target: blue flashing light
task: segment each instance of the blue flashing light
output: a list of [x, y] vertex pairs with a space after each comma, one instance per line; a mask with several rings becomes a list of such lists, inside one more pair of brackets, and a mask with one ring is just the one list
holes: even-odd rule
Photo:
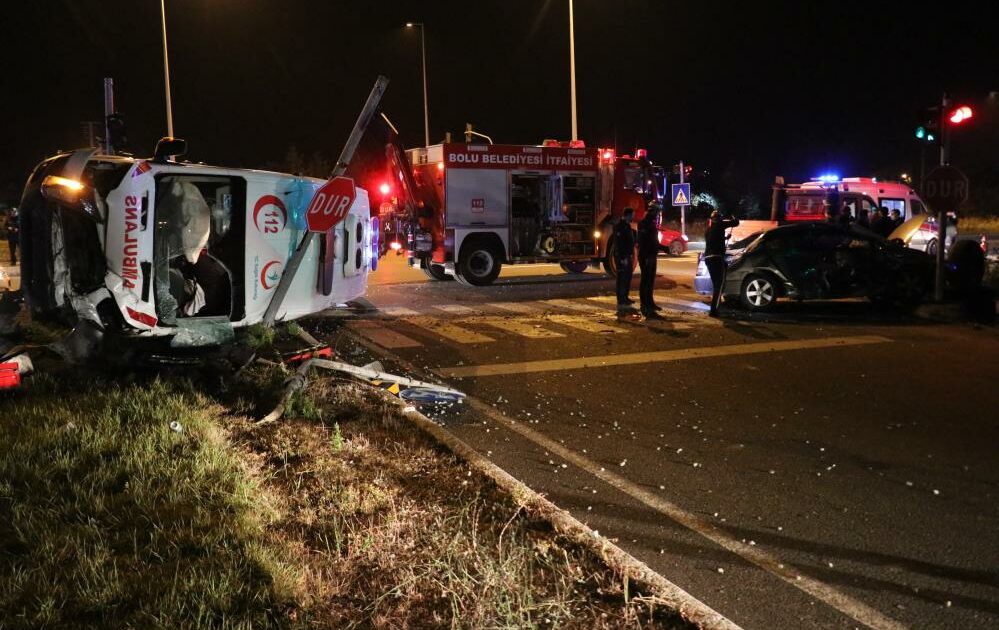
[[840, 181], [840, 175], [830, 173], [821, 175], [816, 179], [820, 182], [829, 184], [832, 183], [836, 183]]

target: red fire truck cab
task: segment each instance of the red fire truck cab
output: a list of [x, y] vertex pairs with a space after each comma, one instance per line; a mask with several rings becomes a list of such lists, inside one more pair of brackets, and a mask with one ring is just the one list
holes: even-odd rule
[[[446, 143], [405, 151], [412, 174], [413, 202], [410, 212], [406, 247], [411, 266], [422, 269], [433, 280], [455, 279], [476, 287], [493, 283], [504, 264], [557, 262], [569, 273], [583, 273], [589, 265], [604, 263], [610, 273], [615, 270], [605, 261], [614, 244], [609, 241], [611, 224], [627, 205], [635, 208], [638, 221], [651, 203], [660, 203], [662, 185], [646, 159], [617, 159], [613, 152], [547, 141], [543, 146]], [[669, 231], [664, 250], [680, 249], [670, 243], [680, 235]]]

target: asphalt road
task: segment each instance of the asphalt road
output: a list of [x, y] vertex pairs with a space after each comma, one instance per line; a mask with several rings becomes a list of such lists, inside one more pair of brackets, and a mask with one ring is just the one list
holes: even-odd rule
[[470, 289], [453, 282], [428, 282], [389, 258], [373, 279], [368, 298], [381, 310], [347, 324], [382, 352], [388, 365], [407, 363], [470, 394], [469, 402], [435, 413], [447, 428], [511, 473], [641, 559], [677, 585], [744, 628], [989, 628], [999, 626], [999, 467], [996, 463], [999, 355], [998, 331], [963, 325], [936, 325], [876, 312], [864, 302], [785, 305], [766, 319], [732, 314], [719, 321], [708, 318], [691, 288], [694, 257], [661, 261], [656, 295], [667, 309], [661, 322], [615, 317], [611, 281], [595, 272], [573, 277], [550, 265], [509, 271], [492, 288]]

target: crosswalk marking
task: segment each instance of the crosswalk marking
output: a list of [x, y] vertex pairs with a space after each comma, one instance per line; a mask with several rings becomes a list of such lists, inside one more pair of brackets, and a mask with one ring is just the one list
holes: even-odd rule
[[473, 317], [462, 320], [465, 323], [485, 325], [528, 338], [541, 338], [564, 337], [563, 334], [540, 327], [528, 320], [499, 317], [482, 316], [480, 317]]
[[454, 315], [473, 315], [479, 313], [480, 311], [466, 306], [450, 304], [446, 304], [444, 305], [437, 305], [433, 307], [435, 308]]
[[543, 320], [552, 322], [586, 332], [598, 334], [612, 333], [616, 334], [629, 332], [627, 329], [611, 325], [601, 321], [576, 315], [558, 314], [546, 314]]
[[395, 317], [418, 316], [418, 312], [412, 309], [405, 307], [383, 307], [379, 310], [386, 315]]
[[552, 299], [543, 301], [543, 303], [559, 308], [570, 310], [593, 313], [606, 314], [612, 315], [613, 311], [608, 309], [608, 307], [574, 301], [567, 299]]
[[501, 303], [488, 303], [485, 305], [491, 308], [522, 314], [535, 314], [541, 312], [540, 308], [531, 304], [523, 302], [511, 302]]
[[418, 317], [406, 317], [402, 321], [431, 332], [442, 337], [464, 344], [494, 342], [493, 338], [454, 324], [448, 321], [428, 316], [420, 316]]
[[685, 300], [662, 294], [658, 292], [654, 294], [654, 300], [688, 308], [689, 309], [697, 311], [706, 311], [710, 310], [710, 306], [708, 304], [698, 301]]
[[420, 342], [395, 331], [385, 328], [378, 322], [367, 320], [359, 320], [352, 323], [352, 328], [356, 329], [359, 334], [382, 347], [389, 349], [420, 347], [424, 345]]

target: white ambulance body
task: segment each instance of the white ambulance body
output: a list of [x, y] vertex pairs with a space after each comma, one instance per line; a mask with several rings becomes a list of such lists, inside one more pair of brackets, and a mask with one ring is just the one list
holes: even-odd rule
[[[22, 287], [32, 312], [60, 316], [68, 321], [89, 320], [103, 328], [112, 327], [134, 337], [166, 337], [174, 347], [212, 345], [231, 338], [233, 329], [261, 322], [285, 266], [305, 233], [304, 211], [323, 180], [256, 170], [222, 168], [188, 163], [95, 155], [91, 149], [52, 157], [36, 167], [27, 184], [22, 202]], [[372, 229], [367, 192], [360, 188], [346, 219], [323, 237], [314, 239], [277, 315], [279, 322], [313, 314], [365, 295], [368, 273], [377, 263], [377, 229]]]

